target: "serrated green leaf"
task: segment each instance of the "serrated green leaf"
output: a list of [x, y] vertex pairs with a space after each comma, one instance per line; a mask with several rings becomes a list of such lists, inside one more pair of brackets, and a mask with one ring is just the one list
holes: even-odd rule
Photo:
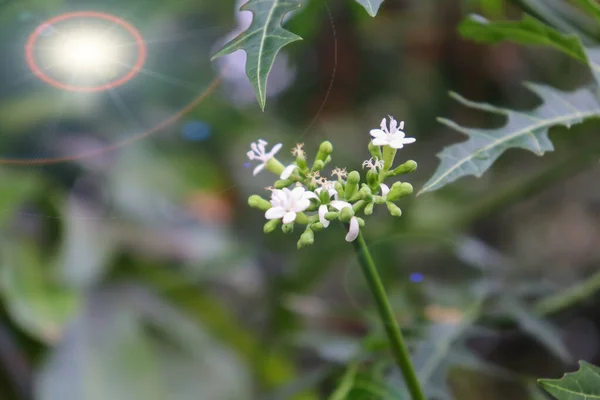
[[247, 53], [246, 73], [256, 93], [259, 104], [263, 110], [265, 109], [267, 80], [277, 54], [285, 46], [302, 38], [286, 30], [281, 26], [282, 20], [287, 13], [298, 8], [302, 5], [294, 0], [250, 0], [239, 9], [253, 12], [253, 20], [248, 29], [233, 39], [214, 55], [212, 59], [232, 53], [238, 50], [243, 50]]
[[358, 3], [364, 7], [370, 16], [375, 17], [380, 7], [384, 0], [354, 0]]
[[544, 388], [547, 391], [559, 400], [585, 400], [600, 399], [600, 368], [597, 367], [584, 361], [579, 361], [580, 369], [575, 372], [565, 374], [561, 379], [539, 379], [538, 381]]
[[595, 49], [587, 49], [583, 47], [579, 38], [575, 35], [564, 34], [530, 16], [526, 15], [519, 21], [504, 21], [492, 22], [479, 15], [471, 15], [459, 25], [459, 31], [463, 37], [468, 38], [474, 41], [495, 44], [506, 40], [525, 45], [546, 46], [554, 48], [576, 59], [589, 65], [597, 80], [600, 81], [600, 60], [595, 55]]
[[470, 140], [447, 147], [437, 155], [442, 162], [433, 176], [424, 186], [418, 194], [436, 190], [464, 176], [472, 175], [479, 177], [509, 148], [519, 148], [528, 150], [540, 156], [554, 148], [548, 137], [548, 129], [557, 126], [571, 126], [582, 122], [588, 118], [600, 116], [600, 104], [594, 93], [587, 89], [583, 89], [567, 93], [543, 85], [527, 84], [528, 88], [538, 95], [544, 102], [532, 111], [524, 112], [497, 107], [489, 104], [473, 102], [453, 93], [454, 98], [465, 106], [506, 116], [508, 122], [500, 129], [480, 129], [463, 127], [450, 120], [438, 119], [441, 123], [468, 136]]

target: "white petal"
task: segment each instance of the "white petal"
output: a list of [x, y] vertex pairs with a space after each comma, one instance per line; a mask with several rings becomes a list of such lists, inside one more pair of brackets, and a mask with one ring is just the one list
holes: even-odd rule
[[323, 224], [324, 227], [328, 227], [330, 223], [325, 217], [326, 212], [327, 214], [328, 208], [326, 205], [321, 205], [318, 210], [319, 221]]
[[389, 144], [388, 140], [383, 138], [375, 138], [377, 139], [373, 139], [372, 142], [374, 146], [384, 146]]
[[258, 143], [259, 145], [264, 147], [264, 146], [268, 144], [268, 142], [262, 139], [258, 139]]
[[280, 179], [288, 179], [297, 167], [295, 164], [290, 164], [292, 165], [287, 166], [281, 174], [280, 177]]
[[388, 192], [389, 194], [390, 189], [386, 184], [382, 183], [380, 186], [382, 194], [383, 197], [387, 196]]
[[346, 207], [352, 207], [350, 203], [343, 201], [338, 200], [335, 200], [331, 201], [331, 206], [337, 210], [341, 210]]
[[395, 149], [400, 149], [404, 147], [402, 139], [398, 139], [400, 140], [393, 140], [389, 142], [389, 146]]
[[304, 191], [302, 198], [305, 199], [318, 199], [319, 197], [314, 193], [310, 191], [306, 191], [305, 193]]
[[401, 130], [397, 130], [393, 136], [394, 139], [401, 139], [405, 137], [406, 135], [404, 134], [406, 133]]
[[407, 137], [403, 139], [402, 140], [403, 144], [410, 144], [416, 142], [416, 139], [415, 138]]
[[270, 158], [272, 157], [281, 149], [282, 145], [283, 144], [279, 143], [275, 145], [274, 146], [271, 151], [267, 154], [267, 157]]
[[286, 213], [285, 209], [281, 207], [273, 207], [266, 211], [265, 216], [266, 219], [279, 219], [283, 217]]
[[299, 187], [295, 187], [295, 188], [291, 190], [290, 196], [294, 199], [298, 200], [302, 198], [306, 190], [304, 187], [300, 186]]
[[283, 223], [289, 223], [293, 222], [296, 218], [296, 212], [292, 211], [290, 211], [286, 213], [285, 214], [283, 217]]
[[373, 129], [370, 131], [370, 135], [375, 138], [378, 138], [385, 137], [387, 134], [383, 131], [379, 129]]
[[399, 129], [402, 130], [404, 129], [404, 121], [401, 121], [399, 125]]
[[306, 199], [301, 199], [294, 202], [294, 204], [289, 208], [293, 211], [297, 212], [301, 212], [307, 209], [310, 205], [310, 200]]
[[253, 171], [253, 175], [256, 176], [261, 170], [265, 168], [265, 164], [263, 163], [259, 164]]
[[358, 237], [359, 231], [359, 225], [358, 221], [356, 217], [352, 217], [350, 221], [350, 224], [348, 233], [345, 238], [345, 240], [349, 242], [353, 241]]
[[255, 158], [255, 153], [251, 150], [247, 152], [247, 156], [250, 160], [254, 160]]

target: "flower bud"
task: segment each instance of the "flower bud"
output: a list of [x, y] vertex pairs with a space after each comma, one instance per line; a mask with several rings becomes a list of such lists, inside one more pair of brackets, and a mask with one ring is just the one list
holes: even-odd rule
[[417, 168], [417, 163], [413, 160], [409, 160], [407, 161], [388, 173], [387, 176], [395, 176], [404, 174], [412, 172], [416, 170]]
[[393, 148], [389, 146], [384, 146], [383, 153], [384, 166], [383, 170], [387, 171], [392, 167], [397, 150], [397, 149]]
[[392, 216], [399, 217], [402, 215], [402, 212], [400, 208], [393, 203], [388, 201], [386, 204], [388, 209], [388, 210]]
[[359, 227], [362, 228], [365, 226], [365, 222], [364, 219], [360, 218], [361, 217], [356, 217], [357, 220], [359, 224]]
[[272, 206], [269, 201], [263, 198], [258, 195], [253, 195], [249, 197], [248, 202], [249, 206], [263, 211], [266, 211], [272, 207]]
[[328, 204], [330, 200], [330, 197], [328, 191], [324, 189], [322, 189], [319, 194], [319, 199], [322, 204]]
[[339, 219], [343, 222], [348, 223], [353, 216], [354, 216], [354, 212], [352, 208], [350, 207], [345, 207], [340, 211], [339, 215]]
[[296, 164], [302, 171], [306, 171], [308, 170], [308, 166], [306, 160], [305, 156], [304, 158], [304, 153], [305, 152], [301, 151], [296, 158]]
[[334, 185], [334, 187], [339, 197], [342, 198], [344, 197], [344, 187], [340, 181], [336, 181]]
[[369, 170], [366, 175], [367, 183], [369, 187], [369, 188], [374, 191], [378, 191], [377, 190], [379, 186], [379, 174], [373, 170]]
[[387, 196], [387, 201], [395, 201], [403, 197], [405, 197], [413, 193], [413, 188], [411, 184], [406, 182], [403, 183], [399, 182], [395, 182], [392, 186]]
[[331, 221], [338, 218], [338, 212], [327, 212], [325, 215], [325, 219], [329, 221]]
[[294, 222], [301, 224], [308, 224], [310, 221], [308, 216], [302, 212], [298, 212], [300, 213], [297, 213], [296, 218]]
[[355, 214], [359, 212], [365, 207], [367, 203], [366, 204], [365, 200], [360, 200], [356, 202], [352, 207]]
[[283, 171], [284, 171], [285, 167], [285, 166], [274, 157], [272, 157], [266, 162], [265, 166], [267, 170], [271, 172], [277, 176], [280, 176]]
[[364, 213], [366, 215], [372, 215], [374, 207], [374, 203], [372, 202], [370, 203], [369, 203], [365, 206]]
[[315, 160], [312, 167], [312, 172], [321, 171], [324, 167], [325, 166], [324, 161], [320, 160]]
[[372, 141], [370, 141], [368, 147], [370, 153], [372, 157], [376, 158], [380, 160], [383, 159], [382, 152], [381, 153], [381, 148], [382, 147], [373, 145]]
[[348, 176], [344, 195], [346, 199], [350, 199], [356, 192], [360, 181], [360, 176], [359, 172], [355, 171], [351, 171]]
[[325, 141], [320, 144], [319, 149], [315, 158], [315, 162], [320, 161], [324, 162], [325, 163], [329, 155], [332, 153], [333, 149], [331, 142], [327, 141]]
[[310, 226], [313, 231], [316, 232], [320, 231], [324, 229], [324, 225], [320, 222], [316, 222], [311, 225]]
[[294, 224], [293, 222], [291, 223], [283, 224], [282, 227], [282, 232], [286, 234], [292, 233], [294, 229]]
[[286, 180], [278, 180], [274, 183], [273, 187], [277, 189], [282, 189], [287, 187], [293, 183], [293, 181], [289, 179], [284, 179]]
[[297, 244], [298, 249], [311, 245], [314, 243], [314, 235], [313, 231], [309, 228], [307, 226], [307, 228], [301, 236]]
[[266, 223], [265, 224], [263, 229], [264, 231], [264, 233], [270, 233], [274, 231], [277, 227], [281, 220], [277, 219], [272, 219], [274, 220], [270, 220]]

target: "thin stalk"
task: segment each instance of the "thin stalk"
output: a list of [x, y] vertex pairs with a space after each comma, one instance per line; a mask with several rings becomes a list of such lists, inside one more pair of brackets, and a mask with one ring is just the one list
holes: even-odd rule
[[352, 244], [358, 257], [360, 265], [371, 292], [375, 300], [376, 306], [390, 343], [392, 352], [396, 362], [401, 371], [409, 391], [413, 400], [426, 400], [425, 396], [419, 382], [406, 345], [401, 332], [390, 305], [383, 285], [378, 272], [363, 237], [360, 231], [358, 237]]

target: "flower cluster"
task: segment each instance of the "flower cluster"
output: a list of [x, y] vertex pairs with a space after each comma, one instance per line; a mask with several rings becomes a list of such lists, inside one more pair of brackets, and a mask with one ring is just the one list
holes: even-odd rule
[[281, 228], [284, 233], [292, 232], [296, 224], [306, 226], [298, 242], [298, 249], [314, 243], [314, 232], [327, 228], [332, 220], [339, 220], [348, 226], [347, 241], [354, 241], [366, 222], [357, 214], [372, 215], [374, 205], [385, 204], [390, 214], [397, 217], [401, 216], [402, 212], [395, 202], [413, 193], [412, 185], [405, 182], [396, 182], [389, 186], [383, 182], [387, 179], [414, 171], [417, 166], [415, 161], [410, 160], [392, 169], [397, 150], [408, 144], [415, 142], [415, 138], [407, 138], [403, 132], [404, 122], [399, 124], [390, 116], [389, 131], [384, 117], [381, 123], [381, 129], [370, 130], [373, 139], [368, 146], [372, 157], [363, 163], [363, 169], [367, 169], [363, 179], [359, 171], [346, 172], [346, 168], [335, 168], [331, 171], [329, 180], [323, 171], [331, 161], [332, 145], [329, 141], [322, 142], [311, 167], [307, 162], [303, 144], [298, 144], [291, 152], [296, 158], [295, 163], [285, 166], [274, 157], [280, 149], [282, 144], [275, 145], [270, 152], [266, 150], [267, 143], [263, 140], [252, 144], [247, 156], [252, 160], [257, 160], [261, 162], [254, 170], [255, 175], [264, 168], [280, 177], [272, 186], [267, 188], [272, 193], [269, 201], [258, 195], [252, 195], [249, 199], [249, 206], [265, 211], [265, 217], [268, 221], [263, 228], [266, 233], [273, 232], [281, 223]]

